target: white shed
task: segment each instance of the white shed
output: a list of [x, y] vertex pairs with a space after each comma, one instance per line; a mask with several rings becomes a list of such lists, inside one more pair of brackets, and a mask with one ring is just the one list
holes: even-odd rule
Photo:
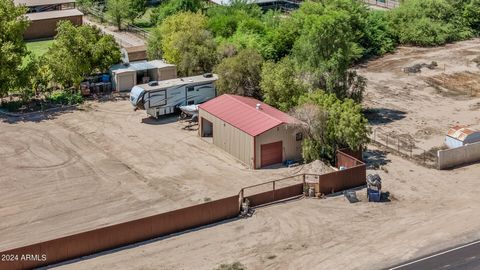
[[480, 142], [480, 131], [470, 129], [464, 126], [455, 126], [451, 128], [450, 129], [445, 138], [445, 144], [450, 148], [455, 148], [460, 147], [464, 145], [473, 143], [478, 142]]
[[144, 84], [153, 81], [159, 81], [173, 79], [177, 78], [176, 66], [172, 64], [168, 64], [160, 60], [154, 60], [152, 61], [140, 61], [123, 64], [118, 64], [111, 67], [110, 72], [112, 79], [112, 86], [117, 91], [130, 91], [132, 87], [138, 84]]

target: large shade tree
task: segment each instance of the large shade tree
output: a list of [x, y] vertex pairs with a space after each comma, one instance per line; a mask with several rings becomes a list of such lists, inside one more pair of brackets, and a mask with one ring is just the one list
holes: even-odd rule
[[53, 81], [60, 84], [65, 87], [76, 86], [87, 76], [94, 73], [105, 72], [112, 65], [120, 62], [121, 57], [121, 53], [118, 45], [112, 36], [103, 34], [99, 29], [88, 25], [78, 26], [74, 26], [70, 21], [65, 21], [58, 24], [58, 33], [53, 44], [47, 52], [44, 60], [51, 74]]
[[21, 86], [25, 83], [19, 76], [22, 72], [22, 60], [28, 53], [25, 43], [23, 39], [23, 34], [28, 26], [28, 22], [24, 15], [26, 12], [26, 7], [16, 7], [12, 0], [2, 0], [0, 3], [0, 97], [6, 95], [11, 90]]
[[226, 93], [235, 94], [257, 98], [261, 98], [260, 85], [261, 73], [261, 69], [263, 61], [262, 56], [254, 50], [250, 49], [244, 49], [237, 54], [231, 57], [225, 58], [217, 65], [214, 71], [219, 75], [219, 79], [216, 84], [219, 93]]
[[167, 62], [176, 64], [179, 72], [182, 75], [188, 76], [193, 74], [212, 71], [213, 66], [217, 63], [217, 59], [216, 44], [210, 31], [206, 29], [207, 18], [202, 14], [189, 12], [182, 12], [171, 16], [164, 20], [160, 26], [152, 33], [148, 43], [148, 49], [150, 58], [163, 57]]

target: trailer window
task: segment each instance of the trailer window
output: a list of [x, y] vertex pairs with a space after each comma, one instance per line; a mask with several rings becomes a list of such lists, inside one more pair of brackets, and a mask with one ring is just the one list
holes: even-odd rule
[[187, 91], [189, 92], [194, 91], [194, 87], [187, 87]]
[[187, 102], [187, 105], [191, 105], [195, 104], [195, 101], [193, 100], [191, 100]]

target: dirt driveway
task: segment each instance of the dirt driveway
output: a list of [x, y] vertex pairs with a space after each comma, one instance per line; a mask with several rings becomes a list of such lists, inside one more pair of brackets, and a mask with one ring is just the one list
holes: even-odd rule
[[15, 247], [146, 216], [237, 194], [241, 187], [283, 177], [294, 173], [301, 168], [284, 168], [254, 171], [247, 169], [230, 155], [198, 137], [195, 131], [188, 131], [172, 117], [159, 121], [148, 119], [143, 111], [133, 112], [128, 101], [108, 102], [100, 103], [88, 103], [79, 110], [61, 113], [48, 119], [36, 118], [25, 120], [0, 118], [0, 220], [0, 251]]

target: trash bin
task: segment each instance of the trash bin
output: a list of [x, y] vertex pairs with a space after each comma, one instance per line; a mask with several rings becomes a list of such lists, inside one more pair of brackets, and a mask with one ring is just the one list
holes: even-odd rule
[[381, 191], [368, 188], [367, 189], [367, 195], [369, 202], [379, 202], [381, 199]]

